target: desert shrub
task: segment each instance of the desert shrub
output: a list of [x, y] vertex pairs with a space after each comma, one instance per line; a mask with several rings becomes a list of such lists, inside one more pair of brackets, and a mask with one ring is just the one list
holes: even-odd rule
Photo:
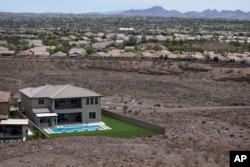
[[123, 106], [123, 111], [127, 111], [128, 110], [128, 106], [126, 105]]
[[168, 139], [168, 135], [164, 135], [163, 137], [164, 139]]
[[155, 105], [154, 103], [154, 107], [161, 107], [161, 104], [156, 103]]
[[183, 106], [181, 105], [176, 106], [179, 108], [183, 108]]

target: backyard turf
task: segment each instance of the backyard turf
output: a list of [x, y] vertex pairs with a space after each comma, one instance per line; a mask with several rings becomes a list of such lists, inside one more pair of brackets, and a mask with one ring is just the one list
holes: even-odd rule
[[114, 137], [127, 138], [136, 137], [149, 136], [156, 135], [157, 133], [150, 130], [145, 129], [128, 123], [121, 121], [105, 116], [102, 115], [102, 122], [104, 122], [107, 126], [111, 128], [110, 130], [106, 130], [100, 131], [102, 130], [97, 131], [81, 132], [64, 133], [56, 134], [48, 134], [50, 138], [58, 137], [77, 136], [103, 136]]

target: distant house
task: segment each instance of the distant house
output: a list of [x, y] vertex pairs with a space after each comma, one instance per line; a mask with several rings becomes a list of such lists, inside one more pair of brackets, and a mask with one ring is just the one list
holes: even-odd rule
[[84, 54], [76, 52], [69, 54], [69, 57], [72, 58], [83, 58], [84, 56]]
[[106, 34], [103, 33], [98, 33], [97, 36], [101, 38]]
[[86, 53], [84, 49], [82, 48], [72, 48], [71, 50], [70, 48], [69, 54], [70, 58], [82, 58]]
[[72, 35], [71, 35], [68, 37], [72, 40], [76, 40], [78, 38], [76, 36]]
[[180, 57], [182, 60], [188, 61], [195, 60], [195, 57], [190, 55], [191, 54], [181, 54]]
[[0, 51], [7, 51], [10, 50], [6, 47], [0, 46]]
[[101, 42], [103, 43], [96, 43], [92, 45], [92, 46], [96, 52], [103, 51], [109, 43], [105, 42]]
[[60, 40], [63, 41], [70, 41], [70, 38], [68, 37], [60, 37]]
[[125, 45], [124, 50], [134, 50], [135, 48], [135, 46], [126, 46]]
[[39, 52], [34, 52], [34, 55], [32, 56], [39, 58], [47, 58], [51, 55], [50, 54], [49, 52], [41, 52], [37, 51]]
[[51, 55], [51, 57], [56, 58], [66, 58], [67, 54], [59, 51]]
[[159, 56], [154, 52], [156, 51], [150, 50], [152, 51], [148, 50], [146, 51], [141, 52], [141, 53], [140, 57], [143, 58], [158, 58]]
[[41, 87], [20, 89], [21, 97], [21, 108], [30, 119], [40, 127], [44, 127], [55, 126], [60, 123], [77, 122], [83, 122], [81, 123], [90, 122], [101, 122], [101, 99], [102, 95], [89, 90], [83, 88], [70, 85], [55, 85], [57, 86], [50, 85], [46, 85]]
[[155, 37], [157, 41], [158, 40], [160, 42], [164, 42], [168, 39], [166, 37], [161, 35], [158, 35]]
[[117, 45], [123, 45], [124, 44], [124, 40], [118, 39], [115, 41], [116, 46]]
[[125, 40], [126, 36], [125, 34], [117, 34], [117, 39], [120, 39]]
[[74, 46], [72, 45], [78, 46], [82, 45], [77, 41], [69, 41], [69, 45]]
[[35, 47], [28, 50], [29, 51], [34, 52], [32, 53], [39, 52], [46, 52], [51, 49], [52, 50], [56, 48], [55, 46], [38, 46], [40, 47]]
[[89, 45], [91, 42], [92, 41], [86, 40], [79, 40], [78, 43], [80, 45]]
[[108, 55], [109, 55], [113, 57], [118, 57], [122, 54], [123, 50], [113, 49], [115, 50], [108, 51]]
[[5, 40], [0, 40], [0, 45], [7, 45], [7, 41]]
[[85, 36], [90, 37], [95, 35], [91, 32], [87, 32], [86, 31]]
[[0, 46], [0, 55], [5, 56], [13, 56], [15, 53], [15, 51], [12, 51], [5, 47]]
[[16, 51], [0, 51], [0, 55], [5, 56], [14, 56], [15, 52]]
[[168, 56], [171, 52], [165, 49], [163, 50], [157, 51], [156, 54], [158, 57], [163, 56]]
[[134, 28], [128, 28], [120, 27], [119, 30], [121, 32], [128, 32], [126, 33], [130, 32], [134, 32]]
[[175, 41], [182, 41], [180, 40], [184, 41], [188, 40], [188, 35], [178, 34], [174, 34], [175, 37]]
[[16, 57], [32, 57], [33, 55], [33, 53], [28, 51], [22, 51], [16, 55], [18, 56]]
[[99, 43], [103, 42], [103, 39], [99, 37], [96, 37], [93, 39]]
[[25, 40], [29, 43], [30, 46], [35, 45], [33, 46], [39, 47], [43, 46], [42, 40], [33, 40], [27, 39], [29, 40]]
[[25, 141], [26, 139], [27, 134], [28, 130], [28, 120], [26, 119], [11, 119], [10, 116], [10, 109], [9, 104], [10, 94], [11, 93], [7, 92], [0, 91], [0, 140], [20, 139], [21, 139]]
[[94, 54], [93, 55], [93, 56], [98, 57], [102, 57], [103, 58], [113, 56], [109, 53], [102, 52], [98, 52]]

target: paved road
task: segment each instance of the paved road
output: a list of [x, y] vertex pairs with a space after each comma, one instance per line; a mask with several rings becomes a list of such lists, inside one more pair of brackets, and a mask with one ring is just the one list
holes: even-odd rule
[[158, 111], [172, 112], [179, 111], [186, 111], [203, 110], [207, 110], [224, 109], [250, 109], [250, 106], [222, 106], [204, 107], [195, 107], [179, 108], [175, 108], [157, 107], [146, 106], [138, 105], [123, 104], [111, 103], [102, 103], [102, 107], [105, 108], [110, 108], [123, 109], [123, 108], [125, 105], [128, 106], [128, 109], [135, 110], [149, 111], [153, 109], [157, 110]]

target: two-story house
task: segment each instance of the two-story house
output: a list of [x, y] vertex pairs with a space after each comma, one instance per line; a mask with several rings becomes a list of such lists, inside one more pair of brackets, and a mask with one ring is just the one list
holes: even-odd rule
[[28, 119], [14, 119], [10, 118], [10, 108], [9, 106], [10, 94], [11, 93], [7, 92], [0, 91], [0, 140], [4, 140], [21, 139], [25, 141], [28, 131]]
[[57, 86], [50, 85], [40, 86], [42, 87], [20, 89], [21, 99], [21, 111], [36, 124], [40, 127], [44, 128], [45, 127], [55, 126], [61, 123], [76, 122], [80, 122], [84, 123], [89, 122], [101, 122], [101, 99], [102, 95], [89, 90], [83, 88], [70, 85], [55, 85]]

